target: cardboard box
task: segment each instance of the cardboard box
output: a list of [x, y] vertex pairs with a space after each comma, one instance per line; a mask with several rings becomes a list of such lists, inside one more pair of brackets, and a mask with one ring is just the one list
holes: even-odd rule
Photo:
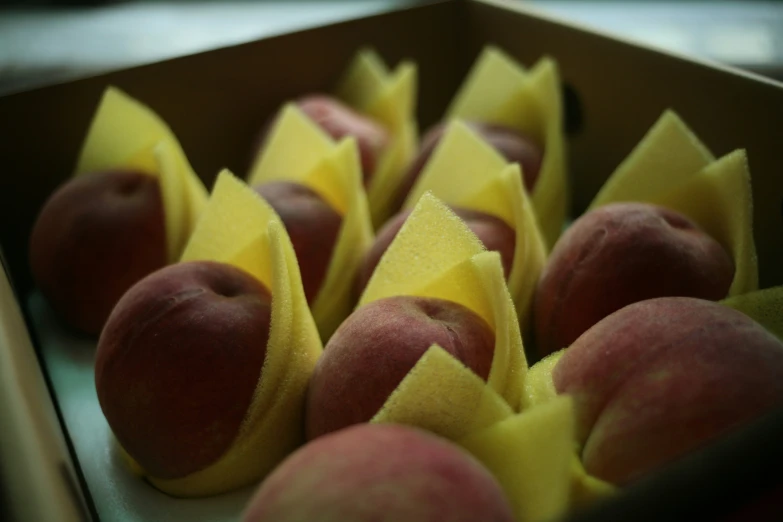
[[[783, 124], [783, 85], [749, 74], [656, 51], [556, 21], [510, 0], [474, 0], [439, 2], [135, 68], [0, 98], [0, 242], [8, 280], [0, 277], [0, 481], [8, 519], [46, 521], [97, 518], [79, 463], [72, 460], [74, 442], [63, 426], [57, 393], [51, 394], [49, 371], [42, 371], [41, 347], [27, 300], [32, 288], [27, 262], [27, 241], [35, 215], [49, 193], [72, 172], [89, 120], [104, 88], [112, 83], [155, 109], [175, 131], [194, 168], [209, 186], [223, 166], [244, 174], [249, 161], [248, 151], [261, 122], [286, 99], [309, 91], [329, 89], [359, 46], [373, 45], [390, 64], [409, 57], [420, 65], [419, 122], [423, 129], [438, 120], [482, 46], [493, 42], [526, 65], [546, 54], [558, 59], [565, 86], [574, 215], [583, 210], [599, 187], [665, 108], [674, 107], [716, 155], [746, 147], [753, 177], [754, 219], [761, 288], [783, 284], [783, 234], [781, 228], [783, 197]], [[783, 411], [731, 438], [634, 487], [620, 497], [574, 520], [609, 520], [608, 514], [621, 512], [637, 521], [668, 508], [667, 521], [687, 513], [723, 513], [742, 500], [736, 491], [756, 491], [773, 482], [761, 480], [757, 472], [783, 460], [776, 443], [783, 435]], [[704, 493], [728, 490], [736, 494], [707, 498]], [[690, 488], [700, 494], [680, 494]], [[682, 484], [683, 472], [690, 482]]]

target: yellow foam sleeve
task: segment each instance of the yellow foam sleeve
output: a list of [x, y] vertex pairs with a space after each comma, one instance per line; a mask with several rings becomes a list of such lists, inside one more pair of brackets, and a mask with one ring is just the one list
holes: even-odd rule
[[[387, 297], [399, 295], [424, 296], [449, 300], [467, 307], [486, 320], [495, 333], [495, 349], [487, 384], [496, 393], [516, 412], [522, 393], [523, 374], [528, 370], [514, 305], [505, 282], [499, 254], [485, 251], [476, 237], [467, 227], [445, 204], [430, 193], [425, 193], [381, 259], [360, 300], [359, 306]], [[456, 389], [461, 378], [466, 388], [473, 386], [458, 366], [444, 367], [443, 373], [427, 371], [433, 388], [444, 386], [448, 389]], [[414, 400], [407, 407], [413, 409], [418, 407]], [[449, 371], [460, 373], [463, 377], [445, 373]]]
[[218, 494], [258, 481], [304, 441], [302, 426], [305, 395], [310, 376], [322, 349], [316, 326], [307, 306], [293, 248], [282, 224], [272, 209], [246, 185], [226, 170], [219, 175], [208, 203], [182, 256], [182, 261], [209, 260], [231, 264], [248, 272], [268, 287], [272, 296], [271, 324], [266, 356], [254, 397], [235, 441], [219, 460], [204, 469], [179, 479], [159, 479], [145, 474], [150, 482], [163, 491], [175, 496], [194, 497]]
[[178, 259], [197, 220], [206, 203], [208, 195], [207, 190], [190, 165], [177, 139], [169, 127], [154, 111], [115, 87], [108, 87], [104, 92], [89, 128], [78, 159], [74, 175], [82, 175], [107, 169], [122, 168], [139, 169], [159, 178], [164, 211], [169, 263]]
[[619, 201], [640, 201], [669, 191], [680, 183], [704, 168], [715, 160], [712, 154], [678, 115], [673, 110], [666, 110], [653, 125], [637, 145], [615, 170], [592, 201], [590, 209]]
[[535, 522], [555, 519], [569, 510], [573, 471], [572, 464], [574, 429], [574, 417], [572, 401], [569, 396], [561, 396], [548, 403], [512, 416], [485, 429], [474, 433], [459, 441], [460, 445], [472, 454], [488, 468], [498, 480], [511, 504], [517, 522]]
[[[449, 205], [463, 204], [479, 193], [484, 192], [507, 166], [505, 159], [492, 147], [461, 121], [457, 120], [448, 124], [439, 142], [404, 202], [403, 208], [412, 208], [426, 191], [430, 191]], [[513, 223], [513, 215], [508, 204], [500, 203], [497, 209], [492, 209], [492, 213], [500, 217], [509, 224]]]
[[783, 285], [770, 288], [764, 289], [739, 295], [723, 300], [722, 303], [743, 313], [763, 326], [780, 339], [783, 340]]
[[550, 354], [530, 367], [525, 377], [522, 403], [524, 408], [528, 408], [547, 403], [558, 396], [552, 377], [552, 371], [566, 350], [564, 349]]
[[526, 335], [530, 325], [531, 306], [535, 287], [546, 260], [546, 245], [530, 200], [523, 186], [518, 164], [506, 164], [506, 160], [477, 134], [461, 121], [455, 120], [448, 124], [440, 141], [408, 196], [402, 208], [412, 208], [424, 192], [430, 192], [452, 207], [462, 207], [494, 215], [507, 223], [515, 231], [516, 241], [512, 266], [507, 283], [523, 330]]
[[511, 407], [478, 376], [439, 346], [433, 345], [421, 358], [387, 400], [382, 408], [372, 419], [372, 423], [396, 423], [416, 426], [452, 440], [458, 440], [476, 431], [490, 426], [512, 415]]
[[751, 181], [745, 150], [737, 150], [718, 159], [703, 169], [681, 186], [651, 202], [677, 210], [689, 217], [725, 247], [734, 259], [735, 272], [728, 296], [734, 296], [758, 290], [758, 263], [753, 232], [753, 211]]
[[388, 219], [393, 211], [392, 204], [407, 167], [417, 152], [418, 132], [416, 114], [418, 77], [416, 64], [408, 61], [401, 62], [393, 72], [389, 70], [375, 51], [371, 49], [362, 49], [356, 56], [338, 83], [335, 94], [352, 108], [382, 124], [389, 133], [389, 142], [379, 157], [367, 188], [368, 199], [374, 226], [378, 228]]
[[250, 185], [256, 185], [274, 181], [292, 181], [308, 186], [316, 192], [342, 216], [342, 223], [323, 283], [311, 307], [312, 312], [323, 339], [328, 339], [341, 322], [349, 315], [353, 307], [353, 292], [355, 275], [374, 238], [368, 203], [362, 184], [361, 168], [355, 138], [348, 138], [336, 143], [293, 104], [287, 104], [283, 109], [270, 134], [268, 142], [255, 162], [249, 176]]
[[[523, 410], [535, 408], [559, 400], [562, 396], [558, 395], [552, 377], [553, 371], [566, 349], [564, 349], [549, 355], [532, 366], [525, 376], [523, 403]], [[587, 473], [582, 464], [578, 454], [578, 445], [574, 439], [571, 461], [571, 472], [570, 503], [571, 509], [584, 507], [615, 492], [616, 487]]]
[[573, 510], [587, 507], [618, 492], [617, 487], [596, 477], [589, 475], [586, 471], [578, 456], [574, 451], [571, 462], [570, 508]]
[[496, 47], [487, 46], [478, 58], [453, 100], [446, 114], [446, 120], [459, 119], [505, 125], [530, 135], [540, 143], [544, 150], [544, 154], [537, 182], [530, 196], [547, 246], [551, 247], [559, 236], [565, 223], [570, 197], [570, 190], [567, 171], [566, 145], [562, 127], [562, 104], [559, 72], [557, 64], [552, 58], [542, 57], [531, 70], [526, 70], [513, 59]]
[[275, 121], [263, 148], [255, 159], [248, 175], [248, 182], [251, 186], [270, 181], [294, 181], [301, 182], [330, 153], [334, 146], [334, 141], [291, 102], [283, 107], [279, 117]]
[[144, 469], [130, 456], [120, 444], [114, 436], [112, 439], [114, 444], [113, 449], [115, 449], [121, 461], [123, 462], [127, 469], [129, 471], [134, 475], [141, 477], [145, 475]]
[[383, 60], [373, 48], [362, 48], [357, 52], [349, 66], [338, 83], [334, 94], [357, 109], [362, 110], [373, 102], [383, 90], [387, 82], [390, 72]]
[[675, 112], [669, 110], [664, 113], [636, 147], [609, 178], [590, 206], [593, 209], [610, 203], [634, 201], [650, 203], [667, 207], [686, 215], [720, 243], [733, 257], [735, 268], [734, 278], [729, 290], [729, 297], [758, 290], [758, 265], [753, 233], [753, 207], [750, 175], [745, 150], [738, 150], [716, 160]]

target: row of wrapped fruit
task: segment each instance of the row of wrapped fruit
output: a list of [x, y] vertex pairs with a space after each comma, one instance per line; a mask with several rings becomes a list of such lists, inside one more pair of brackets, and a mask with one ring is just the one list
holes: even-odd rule
[[30, 266], [38, 288], [68, 325], [98, 337], [95, 374], [99, 402], [130, 469], [164, 492], [184, 497], [213, 495], [260, 481], [260, 489], [245, 513], [246, 521], [325, 520], [544, 520], [607, 495], [783, 402], [783, 352], [779, 288], [759, 290], [749, 169], [743, 149], [717, 159], [672, 110], [664, 113], [606, 182], [586, 212], [569, 225], [569, 185], [557, 63], [546, 57], [527, 70], [496, 48], [487, 48], [478, 58], [440, 123], [419, 140], [416, 119], [416, 67], [406, 61], [390, 72], [374, 52], [360, 51], [331, 95], [309, 95], [284, 105], [263, 129], [251, 170], [242, 178], [223, 170], [209, 192], [192, 169], [174, 134], [152, 110], [113, 87], [106, 90], [85, 139], [74, 177], [51, 196], [39, 215], [30, 240]]

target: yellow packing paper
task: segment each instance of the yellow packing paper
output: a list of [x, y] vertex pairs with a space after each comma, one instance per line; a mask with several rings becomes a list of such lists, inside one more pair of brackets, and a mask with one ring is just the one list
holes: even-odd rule
[[783, 340], [783, 286], [779, 286], [747, 293], [726, 299], [721, 303], [743, 313], [751, 318], [763, 326], [780, 339]]
[[302, 427], [306, 389], [313, 369], [322, 347], [315, 324], [307, 306], [293, 248], [282, 224], [272, 209], [246, 185], [227, 171], [222, 171], [219, 176], [204, 212], [182, 256], [182, 261], [209, 260], [231, 264], [248, 272], [269, 288], [272, 296], [271, 325], [266, 357], [253, 400], [235, 441], [219, 460], [204, 469], [179, 479], [147, 478], [159, 489], [175, 496], [192, 497], [218, 494], [258, 481], [302, 443], [304, 438]]
[[667, 207], [686, 215], [726, 248], [734, 259], [735, 273], [729, 292], [730, 297], [758, 290], [758, 270], [752, 223], [753, 209], [750, 175], [745, 151], [738, 150], [716, 160], [674, 111], [666, 111], [612, 175], [591, 204], [590, 210], [610, 203], [635, 201], [655, 204]]
[[[487, 385], [515, 411], [519, 407], [523, 377], [527, 366], [515, 310], [504, 280], [498, 253], [485, 251], [478, 240], [462, 221], [440, 201], [430, 194], [424, 194], [380, 261], [363, 294], [359, 306], [387, 297], [398, 295], [426, 296], [454, 301], [472, 310], [486, 320], [495, 333], [495, 349]], [[403, 410], [419, 408], [418, 398], [436, 393], [449, 395], [462, 393], [458, 390], [475, 388], [475, 379], [460, 365], [427, 364], [418, 369], [421, 378], [404, 380], [395, 392], [398, 396], [382, 408], [380, 414], [393, 423], [395, 419], [415, 414]], [[445, 413], [443, 419], [431, 418], [432, 424], [454, 425], [454, 418]], [[459, 422], [468, 427], [473, 419], [467, 416]], [[475, 416], [493, 417], [481, 412], [474, 412]]]
[[357, 146], [354, 138], [346, 138], [337, 144], [292, 103], [284, 107], [272, 130], [267, 143], [250, 172], [249, 183], [254, 186], [273, 181], [290, 181], [300, 183], [314, 190], [342, 216], [342, 223], [323, 284], [312, 304], [311, 310], [323, 339], [327, 339], [352, 310], [354, 297], [353, 293], [355, 276], [365, 253], [373, 241], [373, 232], [367, 200], [363, 187]]
[[390, 141], [379, 158], [367, 188], [368, 199], [375, 228], [380, 227], [391, 215], [393, 201], [406, 169], [416, 153], [418, 138], [418, 128], [416, 123], [417, 69], [414, 63], [403, 61], [393, 72], [389, 71], [379, 56], [373, 50], [365, 49], [358, 53], [337, 86], [335, 94], [352, 108], [384, 125], [389, 133]]
[[569, 511], [573, 471], [572, 464], [574, 429], [573, 405], [570, 397], [562, 396], [545, 405], [530, 409], [462, 439], [459, 443], [482, 462], [496, 477], [506, 493], [518, 522], [533, 522], [553, 520]]
[[523, 186], [518, 164], [506, 164], [505, 159], [468, 126], [459, 121], [452, 121], [447, 127], [442, 137], [405, 202], [404, 208], [412, 208], [423, 193], [428, 191], [452, 207], [461, 207], [483, 212], [498, 217], [514, 229], [516, 236], [513, 264], [508, 279], [508, 285], [524, 334], [528, 334], [533, 296], [538, 279], [546, 260], [546, 246], [532, 205]]
[[553, 59], [545, 57], [538, 61], [532, 69], [526, 70], [496, 47], [487, 46], [479, 57], [451, 104], [446, 114], [446, 120], [458, 119], [504, 125], [525, 133], [536, 139], [543, 148], [544, 154], [537, 183], [531, 193], [531, 198], [547, 247], [551, 248], [559, 236], [566, 220], [570, 191], [567, 173], [566, 145], [562, 127], [562, 106], [560, 80], [557, 64]]
[[115, 87], [109, 87], [105, 91], [90, 126], [78, 160], [75, 175], [82, 175], [108, 169], [123, 168], [139, 169], [159, 179], [164, 210], [169, 263], [178, 259], [205, 204], [208, 196], [206, 189], [191, 167], [178, 141], [167, 125], [151, 109], [130, 97]]

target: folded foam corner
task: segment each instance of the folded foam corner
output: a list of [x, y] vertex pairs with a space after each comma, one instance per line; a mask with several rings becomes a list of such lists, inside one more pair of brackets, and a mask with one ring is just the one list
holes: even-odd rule
[[180, 255], [209, 196], [205, 187], [193, 170], [175, 135], [164, 121], [150, 108], [129, 96], [116, 87], [108, 87], [104, 92], [91, 122], [78, 159], [74, 175], [78, 176], [113, 169], [130, 169], [139, 170], [157, 178], [160, 183], [165, 220], [168, 260], [173, 263]]
[[544, 405], [533, 408], [512, 416], [485, 429], [474, 433], [458, 442], [485, 465], [498, 480], [509, 500], [517, 520], [533, 522], [551, 520], [563, 515], [569, 510], [572, 484], [572, 463], [575, 422], [571, 398], [563, 395]]
[[395, 196], [402, 181], [406, 169], [416, 153], [418, 138], [418, 128], [416, 120], [418, 81], [417, 65], [409, 61], [402, 62], [391, 72], [373, 49], [361, 49], [337, 85], [336, 95], [357, 111], [383, 125], [389, 133], [389, 142], [379, 158], [367, 188], [368, 199], [374, 225], [377, 229], [390, 217]]

